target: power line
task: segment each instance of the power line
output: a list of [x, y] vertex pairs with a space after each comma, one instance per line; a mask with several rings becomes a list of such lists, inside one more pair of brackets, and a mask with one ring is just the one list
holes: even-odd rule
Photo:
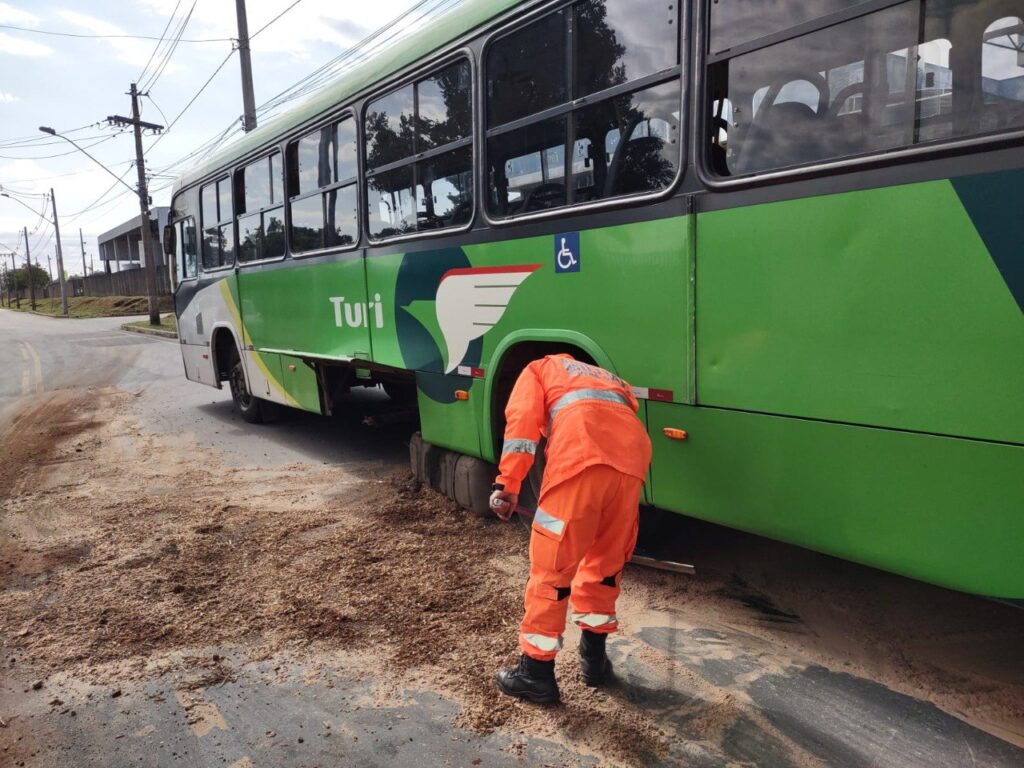
[[166, 116], [163, 111], [160, 107], [151, 96], [148, 92], [143, 94], [157, 109], [165, 123], [166, 124], [168, 122]]
[[174, 19], [182, 0], [177, 0], [176, 4], [161, 34], [160, 39], [155, 47], [142, 71], [136, 79], [138, 83], [145, 75], [156, 54], [160, 49], [172, 22]]
[[[9, 180], [4, 183], [9, 184], [28, 184], [60, 178], [66, 178], [95, 172], [91, 170], [82, 170], [42, 177], [38, 177], [31, 179], [19, 179]], [[134, 161], [125, 161], [121, 163], [115, 163], [111, 165], [121, 165], [126, 163], [130, 164]]]
[[[0, 139], [0, 148], [8, 144], [26, 142], [34, 139], [41, 140], [44, 138], [38, 133], [19, 137], [12, 137], [4, 139]], [[82, 131], [99, 127], [100, 123], [94, 122], [77, 128], [60, 131], [64, 134], [70, 134], [77, 133]]]
[[[123, 182], [124, 178], [129, 174], [135, 165], [133, 160], [125, 172], [112, 183], [102, 194], [86, 207], [78, 211], [67, 215], [70, 222], [78, 217], [99, 206], [101, 200], [107, 196], [119, 183]], [[129, 189], [123, 191], [118, 195], [113, 198], [108, 203], [134, 191]]]
[[209, 85], [234, 54], [236, 50], [232, 50], [222, 61], [180, 112], [167, 126], [163, 133], [161, 133], [147, 149], [147, 153], [153, 149], [193, 104]]
[[[14, 157], [0, 154], [0, 158], [11, 160], [32, 160], [51, 159], [74, 154], [79, 150], [74, 150], [50, 155], [37, 156]], [[126, 131], [120, 131], [112, 135], [98, 140], [89, 145], [85, 145], [85, 148], [91, 148], [111, 140]]]
[[172, 58], [190, 20], [196, 6], [198, 0], [193, 0], [192, 6], [178, 28], [177, 28], [172, 41], [167, 48], [161, 64], [156, 69], [145, 84], [140, 84], [140, 90], [147, 90], [152, 89], [163, 73]]
[[[0, 148], [8, 149], [33, 148], [61, 144], [65, 143], [59, 140], [45, 139], [41, 136], [38, 140], [4, 144], [0, 144]], [[97, 139], [105, 138], [111, 134], [96, 134], [96, 135], [79, 138], [78, 141], [91, 141]]]
[[249, 36], [250, 41], [253, 39], [268, 27], [274, 23], [300, 3], [303, 0], [295, 0], [276, 16], [261, 27], [254, 33]]
[[[0, 24], [0, 29], [7, 29], [36, 34], [74, 38], [91, 39], [132, 39], [161, 41], [161, 37], [147, 35], [125, 34], [88, 34], [60, 32]], [[177, 42], [195, 43], [232, 42], [232, 38], [205, 38], [201, 39], [182, 39]]]
[[[313, 92], [341, 74], [343, 65], [350, 65], [374, 53], [404, 34], [418, 22], [427, 17], [439, 15], [462, 2], [462, 0], [420, 0], [413, 7], [358, 42], [295, 83], [257, 107], [257, 114], [263, 117], [269, 112], [289, 102]], [[159, 168], [163, 173], [179, 167], [190, 160], [201, 162], [229, 139], [243, 131], [237, 120], [233, 120], [224, 130], [179, 159]], [[294, 7], [299, 2], [294, 2], [258, 30], [257, 35]], [[232, 51], [218, 67], [210, 78], [199, 91], [200, 94], [235, 51]], [[198, 96], [198, 92], [170, 124], [176, 123]], [[147, 148], [147, 155], [166, 134], [166, 130]], [[415, 19], [410, 19], [410, 14], [420, 12]]]

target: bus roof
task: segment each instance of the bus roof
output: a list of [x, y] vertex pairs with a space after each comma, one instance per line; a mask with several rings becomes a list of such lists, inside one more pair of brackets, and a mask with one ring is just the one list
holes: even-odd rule
[[410, 34], [364, 62], [343, 73], [327, 86], [295, 107], [268, 122], [184, 173], [174, 187], [174, 191], [189, 185], [261, 147], [272, 143], [281, 135], [346, 101], [363, 90], [423, 58], [511, 7], [522, 4], [525, 0], [463, 0], [460, 4], [432, 20], [421, 29]]

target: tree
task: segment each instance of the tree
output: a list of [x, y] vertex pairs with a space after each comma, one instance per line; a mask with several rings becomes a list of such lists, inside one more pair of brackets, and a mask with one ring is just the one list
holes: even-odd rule
[[9, 271], [3, 274], [4, 285], [4, 289], [8, 291], [28, 289], [30, 274], [34, 286], [37, 288], [43, 288], [49, 285], [51, 281], [49, 275], [46, 270], [33, 264], [34, 265], [24, 265], [13, 273]]

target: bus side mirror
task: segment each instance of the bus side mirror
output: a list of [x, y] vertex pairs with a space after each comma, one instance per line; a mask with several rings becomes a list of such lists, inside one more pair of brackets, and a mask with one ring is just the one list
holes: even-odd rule
[[173, 256], [176, 252], [176, 230], [173, 224], [168, 224], [164, 226], [163, 235], [163, 248], [165, 256]]

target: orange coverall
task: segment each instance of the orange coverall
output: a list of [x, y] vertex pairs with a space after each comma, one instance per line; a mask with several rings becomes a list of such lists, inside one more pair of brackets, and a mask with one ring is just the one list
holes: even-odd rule
[[546, 463], [538, 507], [532, 527], [530, 547], [531, 571], [525, 594], [525, 614], [520, 627], [519, 643], [524, 653], [537, 660], [552, 660], [561, 646], [570, 592], [575, 624], [595, 633], [610, 633], [616, 629], [615, 603], [619, 594], [622, 568], [633, 552], [637, 537], [639, 497], [651, 457], [651, 445], [645, 427], [636, 415], [639, 407], [630, 385], [614, 374], [564, 355], [552, 355], [530, 363], [517, 379], [506, 408], [507, 423], [497, 483], [516, 495], [531, 467], [540, 437], [547, 436]]

